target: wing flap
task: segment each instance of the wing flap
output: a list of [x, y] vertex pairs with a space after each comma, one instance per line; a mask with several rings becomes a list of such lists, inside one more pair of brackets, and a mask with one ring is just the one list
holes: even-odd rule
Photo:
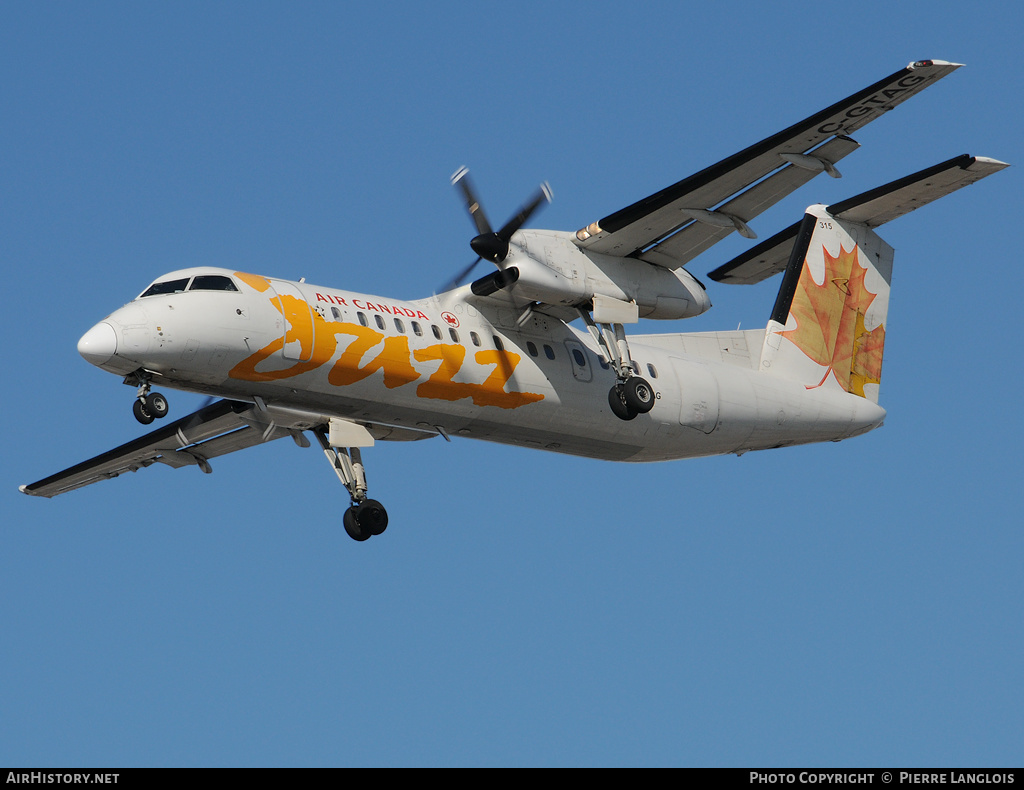
[[[768, 187], [750, 195], [747, 202], [754, 213], [741, 219], [750, 219], [815, 175], [813, 171], [787, 164], [786, 155], [811, 155], [831, 164], [838, 159], [829, 159], [826, 146], [835, 145], [837, 154], [843, 145], [837, 142], [956, 69], [960, 65], [941, 61], [919, 61], [814, 115], [690, 177], [608, 216], [577, 233], [578, 244], [585, 249], [617, 256], [641, 255], [646, 248], [685, 225], [686, 217], [681, 218], [681, 209], [712, 211], [748, 187], [783, 167], [804, 170], [805, 175], [790, 173]], [[662, 247], [651, 262], [676, 267], [687, 261], [677, 259], [676, 254], [692, 256], [705, 249], [731, 230], [719, 227], [715, 231], [698, 233], [695, 240], [680, 240], [673, 245]]]
[[[813, 178], [825, 168], [819, 170], [788, 164], [716, 209], [714, 213], [730, 218], [735, 217], [745, 224]], [[639, 259], [673, 269], [685, 264], [731, 233], [738, 226], [716, 226], [703, 222], [695, 221], [638, 255]], [[858, 143], [847, 137], [836, 137], [813, 151], [812, 160], [832, 165], [859, 147]], [[780, 164], [786, 163], [780, 157]]]

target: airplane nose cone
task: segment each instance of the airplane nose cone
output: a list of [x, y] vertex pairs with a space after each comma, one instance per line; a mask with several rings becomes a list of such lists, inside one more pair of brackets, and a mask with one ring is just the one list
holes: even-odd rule
[[77, 348], [81, 356], [87, 361], [94, 365], [101, 366], [109, 361], [117, 351], [117, 338], [115, 330], [109, 323], [101, 322], [94, 326], [79, 340]]

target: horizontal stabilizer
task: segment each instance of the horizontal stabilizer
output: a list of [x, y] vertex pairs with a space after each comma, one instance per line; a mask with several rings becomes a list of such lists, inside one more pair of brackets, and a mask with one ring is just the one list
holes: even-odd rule
[[972, 157], [966, 154], [886, 185], [830, 206], [828, 212], [837, 218], [877, 227], [1007, 167], [1006, 163], [983, 157]]
[[[1006, 163], [987, 158], [963, 155], [827, 207], [828, 213], [835, 218], [877, 227], [1007, 167]], [[800, 223], [796, 223], [708, 274], [712, 280], [734, 284], [754, 284], [786, 269]]]
[[733, 284], [755, 284], [786, 269], [801, 222], [797, 222], [709, 273], [709, 277], [716, 281]]

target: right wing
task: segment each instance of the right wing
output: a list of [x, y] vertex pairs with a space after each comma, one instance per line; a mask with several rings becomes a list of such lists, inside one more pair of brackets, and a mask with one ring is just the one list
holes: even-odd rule
[[[290, 435], [299, 447], [309, 447], [310, 443], [303, 431], [311, 430], [325, 441], [332, 440], [332, 446], [343, 446], [341, 439], [355, 437], [370, 444], [375, 440], [412, 441], [443, 435], [439, 429], [425, 430], [374, 423], [362, 423], [315, 412], [268, 404], [257, 398], [256, 403], [222, 400], [212, 403], [185, 417], [93, 458], [31, 484], [18, 487], [23, 493], [48, 498], [129, 472], [134, 472], [158, 462], [173, 468], [196, 466], [205, 474], [212, 471], [209, 459]], [[338, 443], [334, 443], [337, 431]]]
[[808, 118], [708, 168], [578, 231], [575, 237], [580, 248], [619, 257], [633, 257], [672, 269], [679, 268], [735, 230], [752, 239], [753, 234], [745, 224], [822, 171], [838, 177], [834, 164], [859, 146], [847, 136], [961, 66], [937, 60], [919, 61]]
[[157, 429], [110, 451], [32, 484], [19, 486], [22, 492], [34, 496], [50, 497], [159, 462], [175, 468], [194, 466], [207, 473], [211, 471], [209, 459], [285, 436], [292, 436], [300, 446], [310, 446], [302, 431], [316, 426], [308, 415], [276, 409], [264, 410], [253, 404], [227, 400], [220, 400], [166, 426]]

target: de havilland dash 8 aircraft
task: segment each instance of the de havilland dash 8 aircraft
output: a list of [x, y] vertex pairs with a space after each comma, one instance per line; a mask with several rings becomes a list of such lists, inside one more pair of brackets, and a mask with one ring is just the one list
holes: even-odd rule
[[663, 461], [846, 439], [881, 426], [886, 413], [878, 402], [894, 250], [874, 231], [878, 226], [1008, 166], [993, 159], [962, 155], [833, 205], [811, 205], [800, 220], [708, 274], [717, 283], [750, 284], [781, 273], [781, 285], [766, 328], [717, 332], [626, 334], [625, 327], [641, 319], [672, 321], [702, 314], [711, 306], [704, 284], [683, 267], [732, 232], [755, 239], [750, 221], [821, 172], [838, 179], [837, 163], [859, 147], [851, 134], [960, 67], [958, 63], [919, 61], [729, 158], [575, 231], [532, 230], [524, 226], [551, 194], [546, 185], [507, 223], [495, 231], [462, 168], [451, 178], [476, 227], [471, 249], [497, 269], [463, 286], [469, 269], [443, 293], [411, 301], [208, 266], [169, 272], [86, 332], [77, 345], [83, 358], [138, 389], [131, 408], [143, 425], [168, 416], [168, 401], [155, 387], [183, 390], [219, 398], [192, 414], [20, 490], [46, 498], [157, 463], [210, 472], [215, 457], [284, 436], [307, 448], [315, 437], [352, 499], [342, 521], [349, 536], [360, 541], [383, 532], [389, 519], [383, 505], [369, 497], [361, 450], [380, 440], [469, 437], [615, 461]]

